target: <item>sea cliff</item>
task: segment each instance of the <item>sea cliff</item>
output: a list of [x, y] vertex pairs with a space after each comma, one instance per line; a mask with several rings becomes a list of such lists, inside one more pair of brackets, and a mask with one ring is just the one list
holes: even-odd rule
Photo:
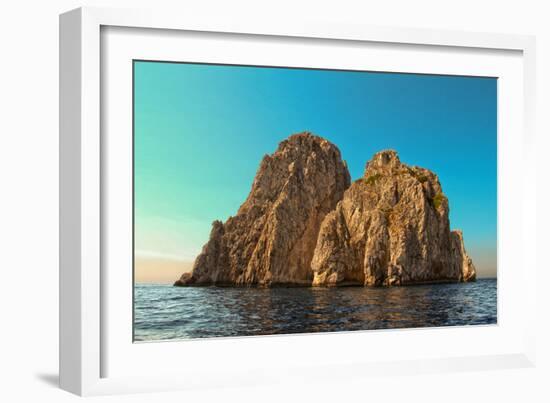
[[464, 247], [461, 231], [451, 231], [449, 224], [449, 204], [436, 175], [427, 169], [409, 166], [401, 162], [395, 150], [387, 150], [376, 153], [366, 165], [363, 177], [351, 184], [347, 166], [336, 146], [323, 138], [305, 132], [293, 135], [280, 143], [276, 151], [262, 159], [249, 195], [236, 214], [225, 222], [215, 221], [208, 241], [195, 261], [192, 272], [183, 274], [173, 285], [180, 286], [217, 285], [222, 286], [391, 286], [423, 283], [475, 281], [475, 268]]

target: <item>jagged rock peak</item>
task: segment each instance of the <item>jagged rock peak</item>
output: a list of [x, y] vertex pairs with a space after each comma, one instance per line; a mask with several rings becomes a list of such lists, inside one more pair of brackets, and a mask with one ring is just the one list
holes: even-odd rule
[[278, 148], [280, 150], [287, 146], [293, 146], [291, 147], [302, 146], [308, 143], [315, 143], [332, 147], [337, 148], [336, 146], [324, 138], [313, 133], [308, 131], [302, 131], [304, 132], [295, 133], [291, 135], [287, 138], [281, 141]]
[[383, 150], [375, 154], [370, 161], [368, 161], [365, 167], [364, 176], [367, 177], [372, 174], [380, 172], [388, 172], [392, 170], [400, 168], [402, 165], [398, 155], [395, 150]]
[[364, 176], [352, 184], [336, 207], [334, 211], [327, 215], [321, 227], [312, 263], [314, 274], [313, 285], [355, 285], [384, 286], [435, 282], [468, 281], [475, 279], [475, 269], [465, 250], [461, 232], [450, 232], [448, 215], [449, 211], [448, 201], [435, 174], [427, 169], [403, 164], [394, 150], [386, 150], [375, 154], [366, 165]]
[[326, 214], [332, 211], [350, 184], [349, 172], [337, 147], [325, 139], [307, 132], [292, 135], [281, 143], [273, 154], [264, 156], [254, 179], [250, 193], [235, 215], [222, 224], [216, 221], [209, 240], [196, 260], [191, 274], [182, 276], [175, 285], [258, 285], [262, 286], [285, 285], [310, 285], [312, 280], [311, 262], [320, 225]]
[[304, 157], [309, 157], [312, 152], [324, 152], [337, 159], [341, 159], [340, 151], [337, 146], [324, 138], [307, 131], [293, 134], [286, 139], [280, 142], [276, 151], [273, 155], [266, 155], [263, 157], [269, 161], [278, 156], [289, 158], [296, 158], [300, 159]]

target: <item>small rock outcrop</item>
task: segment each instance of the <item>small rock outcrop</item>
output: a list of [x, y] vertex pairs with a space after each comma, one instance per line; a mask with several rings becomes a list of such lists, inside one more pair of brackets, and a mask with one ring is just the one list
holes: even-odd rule
[[347, 165], [342, 159], [338, 148], [323, 138], [305, 132], [293, 135], [281, 142], [274, 154], [264, 156], [252, 185], [251, 192], [234, 217], [230, 217], [225, 223], [214, 221], [210, 238], [197, 258], [191, 273], [184, 274], [175, 284], [179, 286], [194, 285], [252, 285], [265, 286], [288, 285], [310, 286], [313, 279], [311, 262], [317, 241], [320, 226], [326, 215], [333, 210], [351, 183]]
[[378, 152], [366, 166], [363, 177], [352, 184], [334, 210], [324, 218], [311, 264], [314, 275], [312, 286], [341, 286], [348, 285], [387, 286], [425, 283], [471, 281], [475, 279], [475, 267], [466, 253], [461, 231], [450, 231], [448, 201], [435, 174], [428, 170], [403, 164], [394, 150]]

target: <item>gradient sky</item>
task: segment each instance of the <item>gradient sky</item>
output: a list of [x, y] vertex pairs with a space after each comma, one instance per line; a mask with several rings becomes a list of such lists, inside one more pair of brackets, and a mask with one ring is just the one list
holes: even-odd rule
[[326, 138], [338, 146], [349, 167], [352, 180], [361, 177], [365, 164], [376, 151], [389, 148], [395, 149], [403, 162], [428, 168], [436, 173], [449, 200], [451, 227], [463, 229], [466, 246], [481, 276], [496, 274], [496, 253], [497, 79], [484, 78], [385, 73], [187, 64], [135, 61], [134, 65], [135, 133], [135, 234], [136, 259], [192, 262], [208, 238], [212, 221], [234, 215], [247, 195], [262, 157], [275, 151], [279, 142], [295, 132], [309, 131]]

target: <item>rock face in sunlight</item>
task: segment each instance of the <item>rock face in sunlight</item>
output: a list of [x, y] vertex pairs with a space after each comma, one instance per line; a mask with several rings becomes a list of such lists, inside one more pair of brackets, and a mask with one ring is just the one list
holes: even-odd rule
[[348, 170], [337, 147], [323, 138], [305, 132], [291, 136], [279, 144], [275, 153], [264, 157], [255, 177], [250, 194], [236, 214], [225, 222], [214, 221], [209, 239], [195, 262], [192, 273], [184, 273], [174, 285], [267, 286], [287, 285], [298, 286], [343, 286], [347, 285], [388, 286], [422, 283], [474, 281], [476, 276], [474, 265], [465, 250], [461, 231], [450, 231], [448, 201], [435, 174], [424, 168], [410, 167], [400, 162], [397, 152], [391, 150], [379, 152], [367, 163], [363, 177], [351, 184]]
[[175, 285], [258, 285], [263, 286], [286, 285], [310, 285], [312, 281], [311, 261], [321, 223], [327, 214], [333, 210], [350, 183], [349, 173], [337, 147], [323, 138], [305, 132], [291, 136], [286, 140], [282, 141], [274, 154], [264, 156], [254, 180], [250, 194], [235, 216], [225, 222], [215, 221], [211, 231], [210, 239], [196, 259], [192, 273], [181, 277]]
[[450, 231], [448, 201], [435, 174], [428, 170], [403, 164], [394, 150], [378, 152], [366, 166], [363, 177], [352, 184], [334, 210], [323, 220], [312, 263], [312, 269], [314, 273], [313, 286], [357, 285], [386, 286], [425, 283], [470, 281], [475, 279], [475, 267], [465, 251], [461, 231]]

